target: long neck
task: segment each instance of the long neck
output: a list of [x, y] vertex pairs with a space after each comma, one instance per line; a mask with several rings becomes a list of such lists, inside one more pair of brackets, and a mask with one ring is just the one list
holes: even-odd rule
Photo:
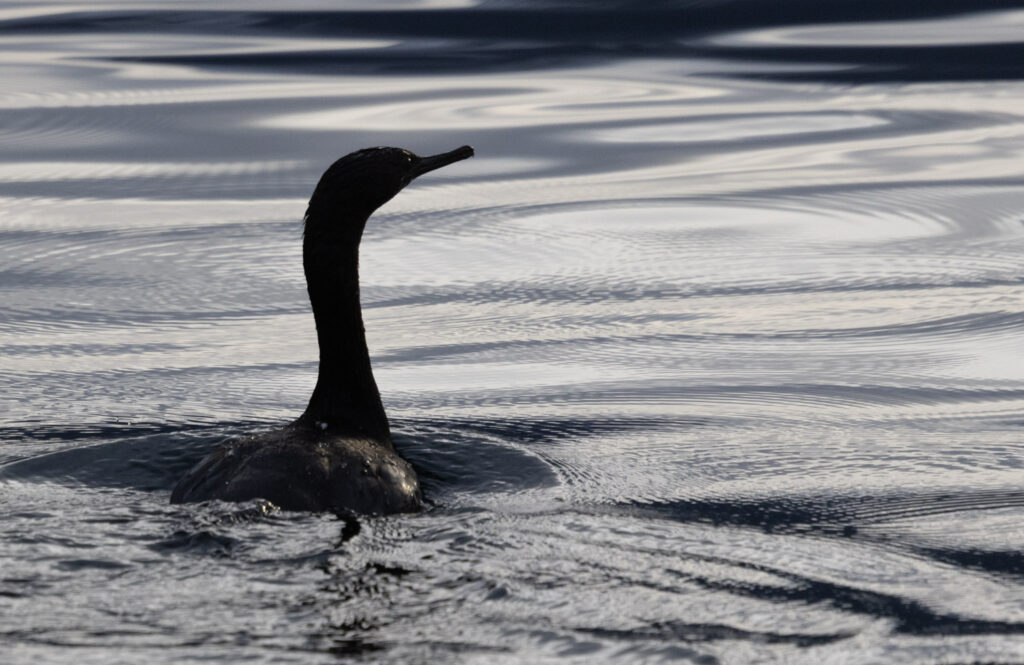
[[358, 271], [358, 255], [359, 237], [329, 237], [316, 232], [318, 220], [310, 218], [307, 222], [303, 251], [303, 263], [319, 342], [319, 373], [317, 383], [307, 408], [300, 421], [307, 425], [324, 429], [334, 434], [365, 436], [382, 443], [390, 444], [390, 432], [388, 422], [372, 372], [361, 313]]

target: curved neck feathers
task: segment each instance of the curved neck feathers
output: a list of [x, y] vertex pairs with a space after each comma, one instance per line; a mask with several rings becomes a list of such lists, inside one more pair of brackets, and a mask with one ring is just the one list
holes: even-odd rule
[[390, 432], [388, 422], [372, 372], [361, 313], [358, 270], [358, 248], [365, 217], [354, 224], [352, 220], [317, 219], [325, 213], [311, 208], [307, 215], [303, 249], [303, 261], [309, 295], [315, 320], [319, 347], [319, 371], [317, 383], [306, 410], [300, 420], [309, 426], [324, 427], [332, 434], [364, 436], [390, 445]]

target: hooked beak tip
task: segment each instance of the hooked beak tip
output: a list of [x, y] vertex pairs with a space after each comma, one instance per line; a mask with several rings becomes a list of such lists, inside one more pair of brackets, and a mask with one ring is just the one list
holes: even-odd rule
[[475, 152], [471, 146], [465, 145], [452, 151], [422, 158], [413, 171], [412, 177], [415, 178], [426, 173], [474, 156]]

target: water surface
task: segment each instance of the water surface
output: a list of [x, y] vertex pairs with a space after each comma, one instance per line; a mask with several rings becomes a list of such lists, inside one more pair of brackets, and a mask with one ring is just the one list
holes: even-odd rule
[[[1011, 2], [918, 2], [702, 2], [442, 2], [309, 3], [283, 10], [275, 3], [0, 3], [0, 474], [0, 660], [6, 663], [367, 662], [1024, 663], [1024, 348], [1024, 84], [1024, 14]], [[168, 506], [175, 479], [224, 438], [276, 426], [301, 413], [316, 378], [316, 341], [301, 269], [301, 212], [320, 172], [337, 157], [360, 146], [397, 145], [426, 155], [469, 143], [478, 157], [420, 179], [371, 219], [362, 248], [362, 300], [374, 367], [399, 448], [419, 469], [431, 507], [424, 514], [352, 521], [283, 512], [265, 503]]]

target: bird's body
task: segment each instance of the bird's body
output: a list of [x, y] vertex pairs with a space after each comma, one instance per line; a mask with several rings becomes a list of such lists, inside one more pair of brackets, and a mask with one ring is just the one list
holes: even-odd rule
[[261, 497], [290, 510], [331, 511], [340, 514], [381, 514], [415, 511], [421, 506], [421, 494], [415, 472], [393, 447], [388, 421], [372, 374], [359, 301], [358, 248], [365, 223], [371, 214], [417, 176], [473, 155], [472, 149], [467, 146], [425, 159], [398, 148], [376, 148], [358, 151], [339, 159], [324, 173], [312, 197], [306, 214], [303, 261], [317, 332], [320, 354], [318, 382], [305, 412], [296, 421], [279, 430], [227, 442], [196, 465], [172, 490], [172, 504], [218, 499], [236, 502]]
[[329, 511], [339, 514], [382, 514], [416, 511], [420, 505], [420, 492], [417, 477], [411, 466], [391, 446], [372, 439], [333, 435], [294, 423], [285, 428], [227, 442], [209, 455], [178, 484], [172, 496], [172, 502], [191, 502], [215, 499], [233, 501], [263, 498], [286, 510]]

